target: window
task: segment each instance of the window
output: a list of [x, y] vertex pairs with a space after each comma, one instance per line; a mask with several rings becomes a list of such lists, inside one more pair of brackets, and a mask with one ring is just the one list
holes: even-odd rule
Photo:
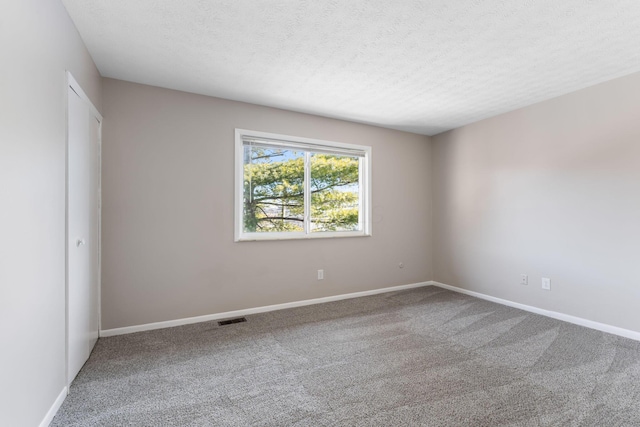
[[370, 235], [370, 147], [236, 129], [235, 224], [235, 241], [362, 236]]

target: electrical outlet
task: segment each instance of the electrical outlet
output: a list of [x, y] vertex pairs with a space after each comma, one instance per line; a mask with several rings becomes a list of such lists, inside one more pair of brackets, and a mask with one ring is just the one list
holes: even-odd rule
[[528, 275], [524, 274], [521, 274], [520, 284], [523, 285], [528, 285]]
[[550, 278], [542, 278], [542, 289], [546, 290], [550, 290], [551, 288]]
[[322, 269], [318, 269], [320, 270], [317, 270], [317, 279], [319, 280], [323, 280], [324, 278], [324, 271]]

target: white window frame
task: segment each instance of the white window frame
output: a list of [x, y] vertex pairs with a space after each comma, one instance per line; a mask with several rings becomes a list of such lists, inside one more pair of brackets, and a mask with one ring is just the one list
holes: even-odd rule
[[[234, 236], [236, 242], [245, 241], [329, 238], [371, 236], [371, 147], [330, 141], [240, 129], [235, 129], [235, 231]], [[360, 191], [359, 208], [360, 223], [362, 224], [361, 230], [353, 231], [331, 231], [313, 232], [309, 231], [310, 217], [310, 210], [305, 212], [304, 231], [296, 232], [244, 232], [243, 214], [244, 206], [243, 200], [244, 180], [244, 143], [247, 139], [266, 140], [270, 145], [279, 146], [294, 147], [313, 152], [325, 150], [326, 152], [345, 153], [351, 150], [361, 153], [359, 172], [359, 187]], [[310, 177], [305, 174], [305, 205], [310, 205]], [[308, 163], [310, 157], [307, 153], [305, 158]]]

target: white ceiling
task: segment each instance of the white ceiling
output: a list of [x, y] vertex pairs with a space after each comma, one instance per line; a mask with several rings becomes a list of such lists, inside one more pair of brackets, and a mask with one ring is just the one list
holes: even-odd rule
[[431, 135], [640, 70], [640, 0], [215, 0], [62, 0], [69, 12], [103, 76], [140, 83], [327, 116]]

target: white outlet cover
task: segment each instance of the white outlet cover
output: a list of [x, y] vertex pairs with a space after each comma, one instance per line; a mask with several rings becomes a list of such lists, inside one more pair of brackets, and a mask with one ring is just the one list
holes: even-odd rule
[[542, 289], [546, 290], [550, 290], [550, 278], [542, 278]]
[[528, 285], [528, 275], [525, 274], [521, 274], [521, 277], [520, 284], [524, 285]]

